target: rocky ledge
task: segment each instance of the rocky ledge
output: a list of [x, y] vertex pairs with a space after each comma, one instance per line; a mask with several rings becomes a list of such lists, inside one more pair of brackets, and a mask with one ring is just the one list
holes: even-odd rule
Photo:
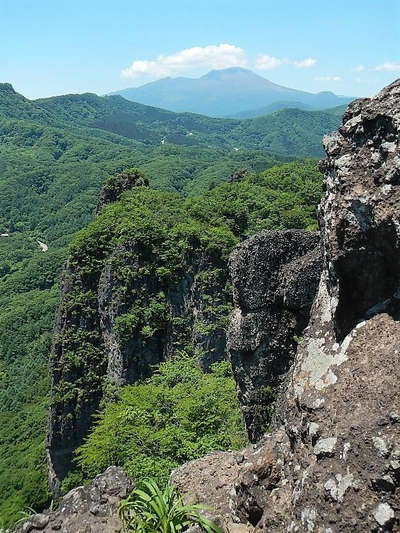
[[40, 531], [44, 533], [117, 533], [122, 531], [122, 525], [118, 517], [118, 508], [122, 499], [126, 498], [132, 489], [132, 482], [120, 468], [111, 466], [104, 473], [96, 477], [92, 484], [86, 487], [78, 487], [70, 491], [62, 498], [56, 511], [37, 514], [19, 526], [15, 533], [27, 533]]

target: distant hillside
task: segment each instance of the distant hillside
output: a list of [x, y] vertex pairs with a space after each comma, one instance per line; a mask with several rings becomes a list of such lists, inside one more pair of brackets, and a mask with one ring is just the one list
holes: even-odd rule
[[231, 139], [253, 147], [279, 153], [292, 154], [299, 156], [310, 156], [319, 157], [323, 155], [322, 142], [322, 137], [339, 126], [341, 113], [326, 111], [307, 111], [296, 109], [285, 109], [259, 118], [240, 121], [241, 125], [232, 132]]
[[[98, 129], [136, 141], [136, 147], [154, 146], [173, 145], [239, 152], [251, 150], [267, 151], [296, 157], [311, 156], [319, 157], [323, 154], [321, 142], [323, 135], [337, 128], [344, 108], [341, 107], [323, 111], [308, 111], [296, 109], [284, 109], [263, 117], [253, 119], [241, 120], [215, 118], [189, 113], [177, 113], [128, 101], [120, 96], [112, 96], [100, 97], [94, 94], [69, 95], [37, 100], [32, 102], [15, 93], [11, 93], [8, 85], [5, 91], [7, 98], [0, 92], [0, 112], [5, 111], [8, 117], [28, 119], [32, 117], [43, 125], [67, 128], [70, 133], [93, 135], [101, 135]], [[15, 100], [15, 106], [9, 103], [10, 98]]]
[[[246, 120], [217, 119], [188, 113], [180, 114], [127, 101], [119, 96], [102, 97], [92, 94], [70, 95], [31, 101], [16, 93], [9, 84], [0, 84], [0, 208], [0, 221], [6, 227], [17, 205], [21, 208], [26, 229], [30, 228], [29, 213], [30, 208], [43, 210], [42, 219], [65, 216], [69, 219], [64, 209], [72, 209], [79, 190], [83, 192], [88, 188], [91, 198], [95, 198], [97, 188], [104, 177], [126, 166], [141, 166], [149, 171], [152, 187], [191, 194], [206, 190], [210, 185], [221, 182], [236, 168], [245, 167], [258, 171], [291, 158], [322, 155], [322, 136], [338, 127], [343, 107], [325, 111], [304, 111], [296, 109], [286, 109], [258, 118]], [[86, 199], [73, 217], [87, 221], [87, 215], [79, 214], [82, 206], [87, 214]]]
[[[301, 102], [288, 102], [283, 101], [281, 102], [277, 102], [268, 106], [256, 109], [241, 112], [226, 118], [237, 119], [241, 120], [261, 117], [272, 113], [278, 111], [282, 110], [295, 109], [299, 110], [312, 111], [312, 107], [306, 104], [302, 104]], [[336, 106], [321, 110], [326, 113], [340, 117], [344, 114], [347, 104]]]
[[225, 118], [239, 119], [243, 119], [256, 118], [262, 116], [284, 109], [290, 109], [313, 110], [312, 106], [300, 102], [280, 101], [260, 108], [243, 111], [230, 115]]
[[305, 106], [311, 109], [318, 110], [349, 103], [353, 98], [340, 96], [328, 91], [315, 94], [289, 88], [275, 84], [249, 70], [236, 67], [222, 70], [215, 70], [197, 79], [181, 77], [161, 79], [136, 88], [130, 88], [115, 92], [129, 100], [178, 112], [191, 112], [218, 117], [236, 117], [238, 113], [246, 113], [241, 118], [249, 118], [260, 115], [246, 114], [251, 110], [263, 109], [276, 110], [269, 107], [283, 102], [287, 108], [290, 102], [292, 107], [301, 107]]
[[337, 106], [324, 110], [325, 112], [341, 118], [343, 115], [347, 107], [347, 105], [339, 105], [341, 106]]

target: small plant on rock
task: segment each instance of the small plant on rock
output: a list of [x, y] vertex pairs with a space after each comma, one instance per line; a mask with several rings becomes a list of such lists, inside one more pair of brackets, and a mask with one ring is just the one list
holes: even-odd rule
[[206, 533], [222, 533], [221, 529], [199, 513], [205, 508], [195, 504], [185, 505], [182, 498], [172, 486], [168, 485], [162, 490], [153, 480], [143, 482], [120, 504], [119, 515], [127, 531], [138, 533], [178, 533], [183, 532], [193, 525], [199, 525]]

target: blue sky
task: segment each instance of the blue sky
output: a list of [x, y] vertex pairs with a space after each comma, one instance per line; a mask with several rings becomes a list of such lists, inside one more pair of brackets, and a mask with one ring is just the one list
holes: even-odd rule
[[400, 0], [249, 0], [153, 1], [139, 0], [0, 0], [0, 81], [12, 82], [16, 90], [30, 98], [77, 92], [94, 92], [100, 94], [127, 87], [136, 86], [165, 75], [199, 76], [214, 67], [220, 68], [237, 64], [248, 67], [276, 83], [308, 91], [332, 90], [338, 94], [369, 96], [400, 75]]

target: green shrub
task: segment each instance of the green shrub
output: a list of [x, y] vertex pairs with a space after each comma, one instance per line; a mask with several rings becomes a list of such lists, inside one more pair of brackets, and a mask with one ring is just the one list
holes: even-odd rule
[[182, 532], [191, 526], [198, 525], [208, 533], [222, 533], [222, 530], [210, 521], [200, 514], [204, 507], [195, 504], [185, 505], [182, 498], [173, 487], [167, 484], [163, 490], [153, 481], [143, 481], [129, 496], [126, 500], [122, 502], [119, 510], [119, 514], [123, 522], [129, 531], [137, 533], [177, 533]]
[[87, 478], [93, 477], [111, 464], [122, 466], [136, 482], [150, 477], [162, 484], [166, 482], [172, 469], [185, 462], [196, 458], [215, 450], [238, 449], [246, 444], [245, 431], [236, 395], [235, 384], [226, 362], [215, 364], [209, 374], [203, 373], [195, 358], [181, 354], [175, 358], [164, 363], [146, 383], [124, 387], [118, 402], [109, 404], [99, 416], [97, 422], [87, 440], [77, 451], [77, 463]]

